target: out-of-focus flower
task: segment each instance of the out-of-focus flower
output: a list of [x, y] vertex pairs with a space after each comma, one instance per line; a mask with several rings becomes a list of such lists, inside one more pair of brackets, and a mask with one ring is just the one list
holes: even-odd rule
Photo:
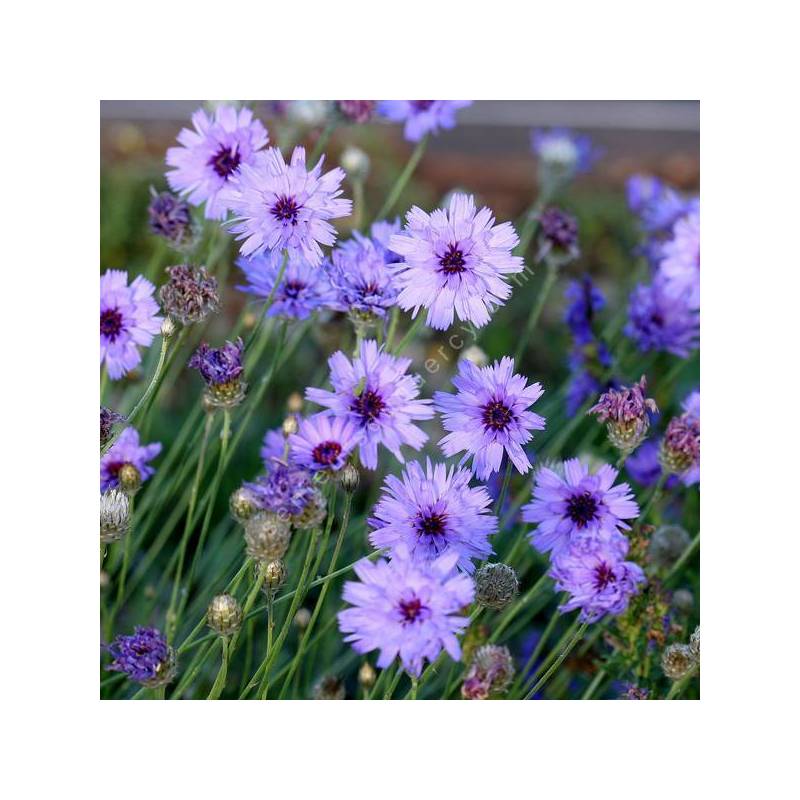
[[315, 685], [312, 692], [312, 696], [314, 700], [344, 700], [346, 696], [345, 687], [343, 682], [338, 676], [325, 676], [318, 681]]
[[398, 304], [403, 310], [412, 310], [415, 318], [421, 307], [427, 310], [426, 324], [436, 329], [445, 330], [452, 324], [455, 316], [480, 328], [489, 322], [491, 312], [511, 295], [511, 287], [504, 277], [524, 270], [523, 258], [511, 254], [519, 239], [512, 224], [508, 222], [497, 225], [490, 209], [486, 207], [477, 212], [473, 196], [455, 194], [446, 209], [437, 209], [429, 215], [416, 206], [408, 212], [404, 232], [391, 236], [389, 248], [403, 257], [397, 274]]
[[244, 533], [247, 555], [258, 561], [266, 563], [282, 558], [288, 549], [291, 538], [291, 530], [290, 523], [281, 515], [269, 512], [263, 512], [255, 515], [247, 520], [244, 525]]
[[239, 258], [236, 263], [244, 273], [247, 283], [236, 288], [249, 294], [266, 299], [272, 296], [272, 304], [266, 312], [268, 316], [280, 316], [295, 319], [307, 319], [314, 311], [331, 303], [335, 296], [325, 271], [311, 264], [297, 251], [290, 251], [285, 269], [280, 284], [275, 288], [285, 255], [281, 250], [272, 250], [263, 254], [248, 258]]
[[629, 178], [626, 185], [627, 201], [632, 212], [638, 216], [644, 230], [650, 233], [662, 232], [670, 229], [681, 215], [686, 213], [692, 208], [692, 202], [685, 199], [680, 194], [657, 178], [645, 175], [634, 175]]
[[666, 472], [681, 475], [691, 473], [692, 477], [699, 472], [700, 452], [700, 418], [687, 411], [677, 417], [673, 417], [668, 424], [664, 437], [661, 443], [660, 456], [661, 465]]
[[359, 453], [362, 464], [369, 469], [377, 468], [377, 446], [382, 443], [403, 464], [401, 445], [408, 445], [416, 450], [420, 449], [428, 437], [413, 421], [431, 419], [434, 413], [430, 400], [419, 399], [419, 382], [416, 377], [406, 374], [412, 359], [394, 357], [380, 351], [375, 340], [366, 340], [361, 343], [359, 354], [352, 362], [340, 351], [333, 354], [328, 361], [333, 392], [312, 387], [306, 390], [306, 398], [329, 409], [329, 413], [350, 419], [362, 430], [363, 437], [359, 445]]
[[128, 532], [130, 523], [130, 501], [127, 494], [116, 488], [111, 488], [100, 495], [100, 541], [106, 543], [119, 540]]
[[507, 647], [489, 644], [483, 646], [476, 650], [462, 685], [461, 690], [462, 698], [470, 700], [486, 700], [491, 696], [505, 693], [510, 686], [515, 673], [513, 661], [511, 654]]
[[230, 594], [224, 593], [214, 597], [208, 607], [206, 616], [209, 627], [221, 636], [229, 636], [239, 630], [243, 619], [243, 610], [238, 600]]
[[588, 136], [576, 133], [565, 127], [558, 127], [547, 130], [533, 130], [531, 134], [531, 147], [538, 159], [543, 173], [543, 183], [548, 184], [568, 180], [580, 173], [587, 172], [599, 157], [600, 153]]
[[465, 574], [453, 571], [459, 555], [454, 549], [430, 562], [414, 560], [407, 549], [399, 545], [391, 561], [363, 559], [353, 568], [361, 582], [347, 581], [342, 596], [352, 606], [338, 613], [339, 627], [356, 651], [363, 654], [376, 649], [381, 650], [376, 665], [384, 669], [399, 655], [405, 670], [412, 676], [420, 676], [425, 661], [434, 661], [443, 649], [455, 660], [460, 659], [461, 651], [457, 636], [468, 626], [468, 619], [459, 612], [472, 601], [474, 593], [473, 581]]
[[456, 123], [456, 111], [471, 105], [472, 101], [457, 100], [453, 101], [439, 100], [391, 100], [378, 102], [378, 113], [393, 122], [404, 122], [404, 136], [409, 141], [419, 141], [427, 134], [435, 134], [440, 129], [452, 129]]
[[159, 296], [165, 311], [170, 315], [186, 325], [202, 321], [207, 315], [217, 310], [219, 303], [216, 278], [208, 274], [205, 267], [196, 268], [188, 265], [178, 265], [166, 268], [170, 280], [159, 289]]
[[363, 124], [369, 121], [375, 111], [376, 101], [372, 100], [340, 100], [336, 102], [339, 113], [348, 120], [355, 123]]
[[544, 466], [537, 472], [532, 501], [522, 508], [523, 520], [538, 524], [530, 536], [531, 542], [536, 549], [542, 552], [553, 550], [554, 554], [562, 551], [588, 549], [601, 545], [621, 556], [626, 553], [628, 544], [620, 529], [627, 530], [631, 527], [624, 521], [638, 517], [639, 508], [627, 483], [613, 485], [619, 471], [605, 463], [592, 475], [587, 465], [576, 458], [567, 460], [563, 463], [564, 477]]
[[497, 610], [501, 610], [510, 604], [519, 591], [519, 581], [515, 570], [509, 565], [502, 563], [489, 563], [479, 568], [475, 574], [476, 596], [476, 602], [485, 607]]
[[663, 244], [661, 251], [661, 260], [659, 266], [659, 272], [664, 282], [664, 291], [670, 296], [684, 299], [690, 309], [700, 309], [700, 219], [699, 210], [695, 209], [677, 220], [674, 226], [672, 238]]
[[452, 381], [458, 392], [454, 395], [444, 392], [436, 392], [434, 396], [435, 409], [442, 415], [444, 427], [448, 432], [439, 443], [447, 457], [463, 451], [473, 457], [472, 466], [478, 478], [484, 480], [499, 470], [505, 452], [518, 471], [524, 474], [530, 469], [531, 464], [523, 448], [532, 438], [531, 431], [545, 429], [545, 418], [527, 409], [541, 397], [544, 391], [539, 382], [529, 385], [524, 377], [514, 373], [514, 359], [504, 356], [499, 362], [481, 368], [466, 360], [459, 361], [459, 371]]
[[244, 342], [240, 338], [235, 342], [226, 342], [221, 348], [212, 348], [203, 341], [188, 362], [188, 366], [199, 370], [206, 384], [206, 400], [212, 406], [230, 408], [239, 404], [244, 397], [247, 385], [241, 379], [243, 371], [242, 360], [244, 349]]
[[186, 202], [170, 192], [157, 193], [151, 187], [151, 201], [148, 207], [148, 219], [151, 232], [167, 241], [174, 247], [179, 249], [189, 246], [194, 238], [190, 208]]
[[[638, 449], [628, 457], [625, 463], [625, 469], [632, 478], [643, 487], [647, 487], [655, 485], [661, 475], [662, 471], [659, 459], [660, 443], [652, 438], [642, 443]], [[675, 482], [676, 478], [670, 477], [665, 485], [668, 487]]]
[[418, 461], [410, 462], [400, 477], [390, 475], [385, 479], [383, 495], [377, 504], [369, 521], [371, 528], [370, 543], [378, 549], [388, 548], [394, 556], [400, 546], [415, 558], [430, 561], [442, 554], [452, 551], [458, 554], [458, 568], [470, 573], [474, 571], [473, 559], [485, 559], [492, 551], [488, 538], [497, 531], [497, 518], [489, 512], [492, 501], [485, 487], [469, 487], [471, 473], [465, 469], [448, 468], [445, 464], [433, 464], [428, 460], [424, 469]]
[[177, 666], [175, 652], [156, 628], [136, 627], [133, 635], [119, 635], [107, 648], [113, 660], [105, 669], [125, 673], [130, 679], [148, 687], [155, 687], [167, 684], [174, 678]]
[[689, 646], [697, 661], [699, 662], [700, 658], [700, 628], [701, 627], [697, 626], [692, 634], [691, 634], [689, 642]]
[[110, 439], [115, 425], [119, 423], [125, 422], [126, 418], [122, 415], [101, 405], [100, 408], [100, 444], [102, 448]]
[[661, 665], [664, 673], [670, 680], [677, 680], [684, 677], [696, 667], [697, 663], [697, 659], [693, 651], [690, 646], [678, 643], [669, 645], [662, 653]]
[[370, 159], [366, 152], [360, 148], [353, 146], [349, 146], [340, 154], [340, 164], [347, 174], [351, 181], [364, 181], [369, 174], [370, 164]]
[[640, 285], [635, 288], [630, 297], [629, 306], [629, 321], [625, 328], [626, 335], [635, 341], [640, 351], [665, 351], [684, 358], [688, 357], [691, 351], [697, 348], [699, 343], [699, 313], [688, 306], [685, 299], [673, 297], [665, 292], [663, 282], [657, 278], [651, 285]]
[[271, 250], [286, 250], [299, 252], [312, 266], [317, 266], [324, 260], [320, 245], [334, 245], [337, 233], [328, 220], [348, 216], [352, 211], [352, 201], [340, 197], [342, 192], [340, 185], [346, 174], [338, 167], [322, 175], [323, 156], [311, 170], [307, 170], [305, 148], [295, 147], [288, 165], [277, 148], [272, 148], [260, 155], [253, 165], [242, 166], [240, 171], [231, 181], [231, 188], [224, 196], [235, 216], [231, 230], [242, 241], [241, 254], [247, 258]]
[[265, 434], [260, 452], [260, 455], [267, 469], [270, 469], [274, 461], [285, 461], [288, 454], [288, 449], [286, 439], [281, 428], [268, 430]]
[[643, 375], [639, 382], [631, 386], [612, 389], [602, 394], [597, 403], [586, 413], [597, 415], [599, 422], [605, 422], [610, 443], [626, 456], [633, 452], [641, 443], [647, 434], [650, 424], [650, 414], [659, 413], [654, 399], [645, 397], [646, 379]]
[[260, 509], [286, 517], [296, 517], [302, 514], [313, 500], [316, 490], [312, 482], [311, 472], [290, 462], [273, 461], [268, 465], [266, 473], [252, 482], [242, 484], [245, 488], [251, 491]]
[[627, 700], [645, 700], [649, 699], [649, 690], [632, 684], [627, 686], [624, 692], [620, 697], [620, 699]]
[[324, 124], [328, 118], [332, 109], [332, 105], [331, 101], [316, 100], [297, 100], [286, 103], [285, 108], [286, 116], [292, 121], [300, 125], [310, 127], [315, 127]]
[[403, 226], [399, 217], [394, 220], [383, 220], [374, 222], [371, 226], [370, 231], [370, 236], [371, 240], [383, 257], [386, 264], [400, 263], [403, 257], [389, 249], [391, 237], [401, 231]]
[[180, 147], [168, 148], [165, 163], [173, 168], [165, 174], [171, 189], [186, 195], [189, 202], [196, 207], [205, 202], [205, 218], [222, 220], [229, 209], [222, 195], [232, 177], [236, 176], [243, 166], [254, 165], [259, 150], [265, 147], [269, 140], [267, 132], [260, 121], [253, 119], [252, 110], [245, 108], [238, 110], [228, 104], [216, 107], [212, 118], [201, 108], [192, 115], [193, 130], [183, 128], [177, 137]]
[[571, 215], [556, 207], [549, 207], [543, 211], [539, 217], [538, 248], [537, 261], [546, 259], [559, 266], [563, 266], [578, 258], [580, 254], [578, 243], [578, 229], [577, 220]]
[[354, 422], [347, 418], [330, 416], [322, 413], [301, 421], [298, 432], [288, 436], [294, 462], [314, 472], [323, 470], [338, 471], [344, 467], [350, 454], [359, 442], [362, 434]]
[[569, 284], [565, 292], [565, 298], [570, 302], [565, 312], [565, 320], [576, 342], [581, 345], [593, 342], [595, 338], [593, 327], [597, 313], [605, 307], [606, 303], [605, 297], [588, 275], [583, 275], [581, 279], [573, 281]]
[[122, 431], [112, 447], [102, 456], [100, 466], [100, 488], [101, 492], [120, 486], [120, 474], [124, 467], [129, 466], [136, 470], [140, 483], [145, 481], [156, 472], [148, 463], [161, 452], [162, 446], [159, 442], [146, 445], [140, 445], [139, 433], [135, 427], [129, 427]]
[[128, 286], [128, 272], [108, 269], [100, 278], [100, 363], [105, 363], [109, 378], [117, 380], [142, 362], [139, 346], [147, 347], [151, 344], [154, 336], [159, 333], [163, 318], [159, 314], [159, 307], [153, 296], [156, 287], [140, 274]]
[[657, 568], [668, 569], [677, 561], [689, 545], [691, 541], [689, 534], [684, 528], [676, 525], [665, 525], [657, 529], [651, 539], [648, 549], [648, 558]]

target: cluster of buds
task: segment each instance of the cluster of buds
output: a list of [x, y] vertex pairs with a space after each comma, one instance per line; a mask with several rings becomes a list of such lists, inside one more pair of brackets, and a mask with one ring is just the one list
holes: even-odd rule
[[700, 659], [700, 630], [698, 626], [691, 636], [688, 644], [679, 643], [668, 646], [662, 654], [662, 670], [667, 677], [673, 680], [678, 680], [693, 672], [699, 667]]
[[170, 279], [159, 289], [159, 296], [165, 312], [185, 325], [200, 322], [211, 313], [216, 311], [219, 305], [218, 286], [216, 278], [209, 276], [204, 266], [196, 268], [188, 265], [177, 265], [166, 268]]
[[210, 628], [220, 635], [227, 637], [239, 630], [243, 619], [243, 610], [238, 600], [230, 594], [225, 593], [215, 596], [212, 600], [207, 610], [207, 622]]
[[519, 592], [519, 581], [515, 570], [508, 565], [501, 563], [484, 564], [477, 570], [474, 577], [476, 590], [475, 598], [477, 603], [485, 607], [497, 610], [505, 609]]
[[700, 425], [699, 418], [687, 412], [670, 420], [660, 448], [659, 459], [665, 473], [682, 474], [698, 464], [700, 457]]
[[475, 653], [461, 688], [462, 698], [472, 700], [484, 700], [493, 695], [501, 694], [508, 690], [515, 673], [512, 657], [507, 647], [488, 644], [479, 648]]
[[577, 220], [571, 215], [556, 207], [549, 207], [539, 215], [538, 247], [537, 260], [542, 261], [546, 259], [554, 266], [563, 266], [577, 259], [580, 255], [578, 244], [578, 229]]
[[170, 192], [157, 193], [151, 186], [151, 201], [148, 208], [148, 214], [149, 226], [152, 233], [164, 239], [177, 249], [188, 249], [192, 247], [195, 236], [195, 231], [192, 224], [191, 213], [188, 203]]
[[639, 446], [646, 436], [650, 425], [649, 414], [659, 412], [654, 399], [645, 397], [646, 379], [643, 375], [639, 382], [631, 386], [618, 389], [610, 389], [600, 396], [598, 403], [588, 410], [587, 414], [596, 414], [599, 422], [605, 422], [609, 440], [626, 458]]
[[270, 512], [260, 512], [246, 520], [244, 527], [244, 533], [247, 555], [259, 562], [268, 563], [282, 558], [288, 550], [291, 538], [291, 527], [289, 522], [280, 515]]
[[240, 337], [236, 342], [226, 342], [224, 346], [219, 348], [211, 348], [203, 341], [190, 359], [188, 366], [199, 370], [206, 384], [205, 402], [208, 408], [231, 408], [237, 406], [244, 398], [247, 385], [242, 379], [243, 368], [242, 363], [244, 344]]
[[128, 532], [130, 523], [130, 500], [126, 493], [116, 488], [112, 488], [100, 495], [100, 539], [104, 544], [119, 540]]

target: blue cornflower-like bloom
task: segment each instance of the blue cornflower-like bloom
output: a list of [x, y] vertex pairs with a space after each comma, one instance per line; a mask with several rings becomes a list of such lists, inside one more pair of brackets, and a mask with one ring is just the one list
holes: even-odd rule
[[273, 460], [267, 468], [266, 472], [251, 482], [246, 482], [242, 485], [250, 491], [256, 505], [262, 510], [285, 516], [295, 517], [301, 515], [316, 498], [318, 492], [312, 481], [312, 474], [306, 469], [295, 464], [292, 460], [284, 461]]
[[350, 454], [362, 438], [362, 431], [352, 420], [341, 417], [333, 417], [323, 413], [301, 421], [297, 433], [290, 436], [289, 441], [292, 456], [295, 463], [313, 472], [324, 470], [336, 471], [344, 467]]
[[[628, 474], [640, 485], [645, 487], [654, 486], [662, 474], [662, 469], [659, 459], [659, 443], [654, 439], [648, 439], [632, 454], [625, 460], [625, 468]], [[673, 475], [668, 480], [666, 486], [674, 485], [675, 479]]]
[[399, 263], [403, 260], [401, 256], [389, 249], [390, 240], [393, 235], [399, 233], [402, 229], [402, 223], [399, 217], [392, 221], [388, 220], [377, 221], [372, 224], [370, 228], [370, 236], [371, 240], [383, 257], [387, 264]]
[[388, 548], [394, 554], [399, 546], [406, 547], [414, 558], [430, 561], [442, 554], [452, 551], [458, 553], [458, 567], [469, 573], [474, 571], [473, 559], [485, 559], [493, 552], [488, 537], [497, 532], [498, 520], [490, 511], [492, 500], [485, 487], [470, 487], [471, 472], [465, 469], [448, 468], [444, 463], [433, 464], [428, 460], [424, 469], [418, 461], [410, 462], [400, 477], [390, 475], [385, 479], [383, 495], [377, 504], [369, 521], [371, 527], [370, 542], [378, 549]]
[[134, 634], [117, 636], [107, 649], [114, 659], [105, 669], [125, 673], [130, 679], [149, 687], [164, 685], [174, 677], [176, 665], [174, 650], [168, 645], [164, 636], [155, 628], [136, 627]]
[[564, 318], [577, 344], [584, 344], [594, 341], [595, 337], [593, 327], [597, 313], [605, 307], [606, 303], [605, 296], [595, 285], [589, 275], [585, 275], [579, 280], [575, 280], [570, 283], [565, 291], [565, 297], [569, 302]]
[[627, 551], [627, 541], [620, 531], [631, 528], [625, 521], [639, 516], [639, 508], [627, 483], [613, 485], [619, 471], [605, 463], [592, 474], [586, 465], [576, 458], [565, 461], [563, 465], [563, 476], [544, 466], [537, 472], [532, 501], [522, 508], [523, 520], [537, 525], [530, 535], [531, 544], [541, 552], [552, 551], [556, 553], [578, 547], [591, 549], [603, 543], [622, 554]]
[[269, 430], [265, 433], [260, 453], [260, 455], [267, 469], [269, 469], [275, 460], [284, 460], [287, 453], [287, 446], [286, 438], [281, 428]]
[[340, 351], [333, 354], [328, 361], [333, 392], [316, 388], [306, 388], [306, 398], [329, 409], [327, 413], [347, 418], [353, 421], [363, 433], [359, 446], [359, 453], [362, 464], [369, 469], [377, 468], [377, 448], [380, 443], [389, 450], [403, 463], [401, 446], [405, 444], [418, 451], [429, 437], [413, 422], [433, 418], [434, 412], [429, 399], [419, 399], [419, 377], [406, 374], [412, 359], [395, 357], [379, 350], [376, 340], [366, 340], [361, 343], [358, 356], [351, 361]]
[[511, 295], [511, 287], [504, 277], [524, 270], [523, 258], [511, 254], [519, 240], [512, 224], [508, 222], [497, 225], [490, 209], [486, 207], [477, 212], [473, 197], [457, 193], [452, 196], [448, 209], [437, 209], [429, 215], [416, 206], [409, 211], [404, 232], [391, 236], [390, 249], [404, 257], [397, 272], [398, 304], [403, 310], [412, 310], [415, 318], [421, 307], [427, 309], [426, 324], [442, 331], [452, 325], [455, 316], [480, 328], [489, 322], [491, 312]]
[[185, 201], [169, 192], [156, 193], [152, 190], [152, 198], [148, 208], [148, 219], [151, 232], [165, 239], [173, 245], [179, 247], [191, 241], [192, 237], [192, 223], [190, 207]]
[[634, 175], [629, 178], [626, 184], [627, 203], [632, 212], [637, 215], [643, 229], [649, 233], [658, 233], [670, 230], [679, 217], [690, 211], [693, 201], [688, 200], [658, 178], [644, 175]]
[[532, 130], [531, 135], [531, 146], [533, 151], [545, 168], [552, 170], [566, 177], [571, 177], [579, 173], [587, 172], [601, 155], [588, 136], [576, 133], [568, 128], [559, 127], [546, 130]]
[[390, 100], [378, 102], [378, 113], [390, 120], [396, 122], [404, 122], [404, 136], [409, 141], [419, 141], [425, 135], [431, 133], [437, 133], [439, 129], [452, 129], [456, 123], [456, 112], [461, 109], [470, 106], [473, 101], [419, 100]]
[[519, 472], [526, 473], [532, 466], [522, 446], [532, 439], [531, 431], [545, 429], [545, 418], [527, 409], [542, 396], [544, 391], [539, 382], [529, 385], [524, 377], [514, 373], [514, 359], [505, 357], [491, 365], [480, 367], [465, 359], [460, 360], [458, 375], [453, 378], [453, 384], [458, 391], [455, 395], [437, 391], [434, 396], [435, 409], [443, 416], [443, 426], [448, 432], [439, 443], [446, 457], [465, 451], [465, 459], [472, 456], [472, 466], [478, 478], [484, 480], [499, 469], [505, 452]]
[[658, 268], [659, 275], [663, 281], [665, 293], [675, 298], [683, 298], [690, 309], [700, 309], [700, 219], [699, 210], [695, 209], [678, 219], [673, 226], [672, 238], [662, 244], [660, 253], [661, 257]]
[[123, 430], [110, 449], [102, 456], [100, 464], [100, 492], [119, 486], [119, 472], [125, 465], [132, 465], [137, 471], [141, 482], [145, 481], [156, 472], [148, 463], [161, 453], [162, 445], [157, 442], [141, 446], [139, 433], [137, 429], [129, 426]]
[[657, 278], [649, 285], [639, 285], [632, 292], [629, 302], [629, 321], [625, 328], [626, 335], [635, 341], [640, 351], [666, 351], [685, 358], [699, 345], [699, 312], [689, 307], [685, 298], [672, 296], [666, 292], [663, 281]]
[[[302, 320], [308, 318], [314, 311], [331, 303], [335, 296], [326, 273], [318, 267], [310, 264], [298, 251], [291, 251], [289, 256], [281, 283], [275, 291], [272, 304], [267, 312], [267, 316], [279, 316]], [[247, 283], [236, 287], [242, 291], [266, 299], [272, 293], [285, 256], [281, 250], [273, 250], [250, 258], [239, 258], [236, 264], [244, 272]]]
[[584, 622], [596, 622], [607, 614], [617, 615], [625, 611], [632, 596], [636, 594], [646, 579], [641, 568], [633, 562], [623, 560], [624, 554], [610, 542], [602, 542], [589, 551], [581, 547], [571, 547], [554, 555], [549, 575], [554, 579], [556, 590], [570, 593], [570, 598], [558, 609], [564, 613], [580, 608], [580, 620]]
[[259, 154], [253, 165], [243, 165], [238, 173], [232, 177], [225, 198], [235, 216], [230, 230], [242, 241], [241, 254], [248, 257], [269, 251], [286, 249], [299, 252], [312, 266], [317, 266], [324, 260], [320, 245], [334, 245], [337, 233], [328, 220], [348, 216], [352, 211], [352, 201], [340, 197], [344, 171], [337, 167], [322, 175], [323, 156], [313, 168], [307, 170], [305, 148], [295, 147], [289, 165], [276, 147]]
[[163, 320], [159, 313], [159, 306], [153, 296], [156, 287], [140, 274], [128, 286], [128, 272], [108, 269], [100, 278], [100, 362], [105, 364], [110, 379], [117, 380], [141, 363], [140, 346], [148, 347], [159, 330]]
[[193, 130], [184, 127], [178, 135], [179, 147], [168, 148], [165, 161], [172, 169], [166, 173], [167, 181], [173, 190], [187, 195], [188, 201], [195, 206], [205, 203], [205, 216], [209, 219], [224, 219], [228, 207], [222, 196], [230, 181], [244, 165], [254, 165], [258, 151], [267, 145], [269, 138], [266, 130], [260, 121], [254, 119], [251, 109], [244, 108], [238, 111], [231, 105], [219, 105], [211, 117], [201, 108], [192, 115]]
[[221, 348], [212, 348], [203, 341], [188, 362], [188, 367], [199, 370], [207, 386], [206, 399], [211, 405], [228, 408], [235, 406], [243, 399], [247, 385], [242, 381], [244, 344], [240, 337], [234, 342], [227, 341]]
[[390, 562], [380, 559], [374, 563], [364, 558], [353, 568], [360, 582], [348, 581], [345, 585], [342, 598], [352, 606], [338, 613], [339, 628], [356, 651], [363, 654], [376, 649], [380, 651], [376, 666], [383, 668], [388, 667], [398, 655], [405, 670], [413, 676], [420, 676], [425, 661], [433, 662], [443, 649], [455, 660], [460, 659], [461, 650], [457, 635], [462, 633], [468, 625], [468, 619], [459, 612], [473, 601], [474, 585], [470, 577], [454, 570], [459, 554], [452, 550], [430, 562], [413, 559], [405, 547], [399, 545]]

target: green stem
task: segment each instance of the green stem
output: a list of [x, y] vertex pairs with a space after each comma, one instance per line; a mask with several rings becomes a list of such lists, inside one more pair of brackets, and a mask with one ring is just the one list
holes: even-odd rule
[[387, 350], [391, 351], [399, 317], [399, 306], [394, 306], [390, 312], [390, 316], [388, 330], [386, 338], [386, 344]]
[[309, 167], [313, 167], [320, 157], [332, 134], [336, 127], [336, 121], [331, 121], [326, 126], [321, 133], [318, 138], [314, 148], [310, 155], [307, 163]]
[[405, 187], [415, 170], [427, 146], [428, 136], [426, 135], [419, 142], [412, 153], [405, 167], [390, 191], [384, 203], [378, 212], [375, 218], [377, 220], [385, 219], [393, 209]]
[[504, 611], [489, 640], [492, 643], [498, 640], [501, 635], [516, 616], [526, 605], [541, 589], [548, 582], [549, 578], [546, 573], [541, 576], [527, 592], [516, 600], [513, 605]]
[[595, 692], [599, 687], [605, 678], [607, 674], [605, 669], [600, 669], [597, 673], [592, 681], [583, 694], [580, 699], [585, 700], [591, 699]]
[[531, 337], [535, 329], [547, 298], [558, 276], [558, 268], [552, 260], [548, 259], [546, 263], [547, 268], [544, 280], [537, 296], [536, 302], [532, 308], [527, 321], [523, 337], [519, 341], [515, 354], [514, 359], [515, 364], [519, 367], [522, 358], [526, 350]]
[[681, 570], [688, 560], [693, 554], [699, 545], [700, 533], [698, 532], [679, 558], [674, 564], [664, 578], [664, 583], [668, 582], [672, 578], [679, 574]]
[[420, 312], [404, 336], [398, 344], [392, 351], [392, 355], [400, 356], [405, 349], [413, 339], [420, 328], [424, 325], [425, 316]]
[[409, 694], [409, 700], [417, 700], [418, 684], [418, 680], [415, 676], [411, 676], [411, 688]]
[[498, 515], [502, 508], [508, 492], [513, 469], [513, 463], [507, 455], [507, 462], [501, 489], [495, 505], [494, 514]]
[[669, 476], [662, 471], [650, 495], [639, 516], [639, 520], [642, 522], [646, 519], [648, 514], [661, 497], [663, 493], [663, 488]]
[[545, 645], [551, 634], [561, 614], [557, 606], [526, 664], [519, 674], [511, 693], [513, 693], [518, 689], [521, 682], [527, 679], [528, 674], [541, 655]]
[[544, 674], [525, 696], [524, 699], [528, 700], [543, 688], [552, 676], [561, 665], [574, 647], [580, 640], [583, 636], [588, 626], [588, 622], [584, 622], [580, 626], [573, 637], [548, 669]]
[[665, 699], [670, 700], [678, 698], [689, 683], [696, 673], [696, 669], [693, 669], [683, 677], [673, 683]]
[[229, 643], [227, 635], [221, 638], [222, 645], [221, 664], [215, 681], [207, 697], [208, 700], [217, 700], [221, 695], [225, 687], [227, 676], [229, 653]]
[[289, 254], [288, 249], [284, 249], [281, 265], [277, 276], [263, 306], [259, 319], [245, 344], [245, 352], [247, 352], [257, 337], [265, 320], [267, 319], [268, 313], [273, 304], [277, 292], [283, 280], [288, 263]]

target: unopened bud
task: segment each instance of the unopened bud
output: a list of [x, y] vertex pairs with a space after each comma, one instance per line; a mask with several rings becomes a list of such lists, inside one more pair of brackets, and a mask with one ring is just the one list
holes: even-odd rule
[[282, 431], [284, 436], [287, 437], [298, 432], [299, 424], [296, 415], [291, 414], [285, 418], [282, 424]]
[[128, 496], [121, 490], [112, 487], [100, 496], [100, 541], [106, 543], [116, 541], [122, 538], [129, 531], [130, 515], [130, 502]]
[[174, 320], [168, 315], [163, 321], [161, 327], [161, 334], [163, 338], [168, 339], [173, 336], [176, 330], [176, 326]]
[[648, 558], [657, 568], [668, 569], [679, 559], [691, 542], [691, 538], [687, 531], [678, 525], [666, 525], [657, 529], [652, 538], [648, 550]]
[[302, 395], [297, 392], [292, 392], [287, 399], [287, 409], [290, 414], [298, 414], [302, 411], [304, 402]]
[[231, 495], [229, 503], [232, 517], [238, 522], [242, 524], [255, 515], [259, 510], [252, 492], [243, 486], [235, 490]]
[[130, 463], [125, 463], [119, 468], [118, 475], [119, 485], [122, 490], [128, 494], [134, 494], [140, 487], [142, 482], [141, 473], [137, 467]]
[[369, 173], [370, 165], [370, 159], [366, 152], [359, 148], [352, 146], [348, 146], [342, 153], [340, 159], [340, 164], [351, 179], [364, 181]]
[[302, 512], [292, 518], [292, 522], [299, 530], [313, 530], [319, 528], [326, 519], [327, 511], [327, 506], [325, 498], [321, 491], [315, 488]]
[[258, 575], [263, 578], [262, 591], [268, 595], [274, 595], [277, 591], [285, 582], [287, 578], [288, 572], [285, 562], [280, 558], [264, 563], [257, 564]]
[[461, 356], [462, 359], [469, 361], [480, 367], [486, 366], [489, 360], [485, 351], [477, 345], [471, 345], [470, 347], [466, 348]]
[[240, 603], [231, 595], [226, 593], [215, 596], [212, 600], [207, 611], [207, 621], [210, 628], [222, 636], [229, 636], [237, 631], [242, 624], [243, 612]]
[[246, 521], [244, 534], [245, 538], [247, 554], [254, 559], [265, 563], [282, 558], [288, 549], [291, 537], [291, 531], [289, 523], [277, 514], [260, 512]]
[[376, 683], [376, 669], [368, 662], [364, 662], [360, 668], [358, 674], [358, 680], [363, 689], [370, 689]]
[[517, 575], [513, 568], [508, 565], [500, 563], [485, 564], [475, 572], [476, 600], [480, 605], [497, 610], [505, 608], [519, 592], [519, 583]]
[[360, 476], [357, 468], [352, 464], [348, 462], [339, 474], [341, 485], [344, 490], [349, 493], [354, 493], [358, 486]]
[[664, 673], [669, 679], [676, 680], [682, 678], [690, 672], [696, 665], [697, 661], [692, 650], [688, 645], [682, 644], [672, 644], [663, 651], [661, 664]]
[[304, 631], [308, 626], [311, 616], [309, 609], [302, 607], [296, 613], [293, 621], [295, 625], [300, 631]]

